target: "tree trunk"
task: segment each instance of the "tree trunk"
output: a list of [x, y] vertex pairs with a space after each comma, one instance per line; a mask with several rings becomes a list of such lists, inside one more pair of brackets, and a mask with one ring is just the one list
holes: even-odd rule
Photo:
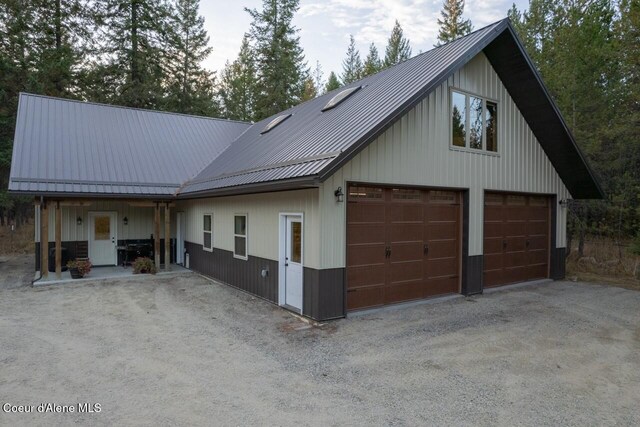
[[131, 69], [131, 78], [132, 84], [135, 88], [140, 82], [139, 58], [138, 45], [138, 0], [132, 0], [131, 3]]
[[[56, 58], [58, 62], [57, 67], [61, 67], [62, 57], [62, 31], [61, 0], [55, 0], [55, 15], [54, 19], [55, 43]], [[57, 96], [62, 95], [64, 89], [63, 85], [62, 76], [58, 73], [56, 73], [55, 78], [55, 87], [57, 92]]]

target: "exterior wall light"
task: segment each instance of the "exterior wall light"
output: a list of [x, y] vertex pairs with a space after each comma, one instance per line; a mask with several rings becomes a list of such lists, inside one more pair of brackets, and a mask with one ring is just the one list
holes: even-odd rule
[[81, 226], [83, 222], [82, 217], [78, 216], [76, 222], [77, 220], [77, 225], [80, 226]]
[[335, 190], [334, 195], [336, 198], [336, 202], [343, 202], [344, 200], [344, 194], [342, 190], [342, 187], [340, 186]]
[[128, 225], [128, 218], [126, 216], [123, 218], [123, 222], [125, 226]]
[[567, 208], [569, 206], [570, 200], [571, 199], [562, 199], [559, 201], [559, 205], [564, 208]]

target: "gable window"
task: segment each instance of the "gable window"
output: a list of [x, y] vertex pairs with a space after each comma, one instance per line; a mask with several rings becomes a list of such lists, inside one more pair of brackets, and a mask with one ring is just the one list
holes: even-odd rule
[[248, 259], [247, 252], [247, 214], [236, 214], [234, 217], [234, 257], [246, 260]]
[[479, 150], [493, 152], [497, 152], [497, 103], [478, 96], [468, 94], [454, 90], [451, 90], [451, 143], [453, 147], [469, 148], [475, 150]]
[[213, 214], [203, 214], [203, 249], [208, 251], [212, 251], [213, 247], [213, 235], [212, 230], [213, 224], [212, 220]]

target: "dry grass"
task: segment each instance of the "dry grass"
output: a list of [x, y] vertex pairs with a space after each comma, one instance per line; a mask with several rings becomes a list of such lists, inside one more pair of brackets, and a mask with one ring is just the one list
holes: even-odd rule
[[34, 224], [32, 220], [30, 222], [12, 231], [10, 226], [0, 226], [0, 255], [29, 254], [34, 253], [35, 246], [34, 243]]
[[567, 277], [577, 280], [594, 282], [607, 283], [630, 289], [640, 290], [640, 280], [634, 275], [640, 268], [640, 257], [633, 255], [627, 250], [628, 242], [618, 243], [610, 239], [600, 238], [593, 238], [585, 242], [583, 257], [579, 257], [576, 247], [567, 259]]

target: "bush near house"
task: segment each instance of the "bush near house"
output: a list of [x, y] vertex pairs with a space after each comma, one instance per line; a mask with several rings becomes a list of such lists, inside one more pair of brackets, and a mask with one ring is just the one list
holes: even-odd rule
[[137, 257], [133, 263], [133, 270], [134, 274], [156, 274], [157, 270], [155, 264], [150, 258], [146, 257]]

